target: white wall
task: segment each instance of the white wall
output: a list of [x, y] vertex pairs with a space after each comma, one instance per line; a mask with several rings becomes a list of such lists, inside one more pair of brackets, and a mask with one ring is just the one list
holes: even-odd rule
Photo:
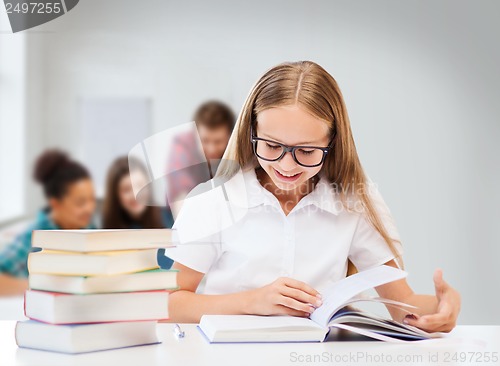
[[[23, 215], [24, 211], [24, 196], [23, 192], [24, 180], [23, 164], [25, 160], [24, 151], [25, 116], [26, 102], [26, 77], [25, 72], [26, 50], [26, 38], [24, 34], [16, 34], [9, 37], [0, 37], [0, 173], [0, 222]], [[0, 13], [0, 32], [9, 27], [7, 14]]]
[[[500, 125], [498, 118], [500, 48], [497, 39], [500, 30], [495, 20], [499, 5], [493, 1], [472, 2], [462, 1], [355, 1], [310, 1], [193, 2], [110, 0], [85, 0], [66, 15], [28, 33], [30, 61], [31, 108], [28, 112], [30, 159], [45, 146], [57, 145], [81, 156], [76, 104], [79, 97], [151, 97], [153, 101], [153, 133], [190, 120], [195, 107], [203, 100], [215, 97], [226, 101], [238, 112], [251, 86], [266, 69], [284, 60], [309, 59], [320, 63], [337, 79], [344, 93], [361, 159], [370, 177], [376, 181], [394, 215], [403, 240], [406, 266], [410, 273], [409, 281], [416, 292], [433, 293], [432, 273], [437, 266], [442, 267], [447, 280], [461, 291], [463, 298], [461, 324], [499, 323], [500, 318], [495, 309], [500, 297], [492, 278], [498, 278], [495, 269], [500, 253], [499, 208], [500, 196], [496, 190], [500, 178], [498, 168]], [[33, 199], [32, 211], [40, 202]]]

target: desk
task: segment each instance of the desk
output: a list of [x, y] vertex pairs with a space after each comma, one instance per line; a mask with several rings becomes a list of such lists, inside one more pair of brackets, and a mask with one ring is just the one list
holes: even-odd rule
[[355, 342], [233, 344], [209, 344], [194, 324], [180, 324], [186, 334], [186, 338], [177, 340], [173, 335], [173, 324], [159, 322], [157, 329], [161, 344], [76, 355], [68, 355], [20, 348], [16, 346], [14, 336], [15, 321], [0, 321], [0, 366], [29, 365], [49, 365], [53, 366], [92, 365], [120, 366], [131, 365], [249, 365], [253, 366], [272, 365], [305, 365], [317, 364], [328, 365], [340, 364], [361, 365], [386, 364], [401, 365], [411, 364], [420, 365], [461, 365], [476, 364], [472, 362], [453, 362], [452, 356], [461, 352], [472, 352], [466, 357], [482, 357], [483, 362], [476, 362], [482, 365], [499, 365], [500, 361], [494, 362], [484, 362], [486, 354], [494, 352], [500, 357], [500, 326], [458, 326], [445, 339], [433, 340], [427, 343], [394, 344], [375, 341]]
[[24, 296], [12, 296], [10, 297], [0, 297], [0, 320], [27, 320], [24, 314]]

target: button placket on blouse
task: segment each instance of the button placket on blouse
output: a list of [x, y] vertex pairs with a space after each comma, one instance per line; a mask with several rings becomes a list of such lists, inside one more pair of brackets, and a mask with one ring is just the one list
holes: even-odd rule
[[295, 214], [290, 214], [287, 216], [284, 215], [284, 238], [285, 244], [283, 256], [283, 264], [282, 275], [287, 277], [291, 277], [293, 273], [294, 268], [295, 252]]

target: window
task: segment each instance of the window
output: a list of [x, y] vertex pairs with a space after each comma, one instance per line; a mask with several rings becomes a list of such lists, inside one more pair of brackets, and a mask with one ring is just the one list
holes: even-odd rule
[[0, 223], [23, 215], [25, 210], [24, 199], [25, 183], [24, 179], [25, 161], [25, 117], [25, 35], [21, 33], [12, 34], [6, 13], [0, 11]]

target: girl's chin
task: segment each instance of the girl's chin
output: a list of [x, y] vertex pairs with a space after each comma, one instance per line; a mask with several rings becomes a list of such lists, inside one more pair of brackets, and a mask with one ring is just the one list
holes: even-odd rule
[[132, 217], [136, 219], [138, 219], [145, 213], [146, 209], [145, 206], [144, 208], [136, 208], [133, 210], [127, 210], [128, 214]]
[[79, 222], [75, 222], [73, 226], [75, 228], [81, 229], [84, 228], [88, 227], [91, 223], [91, 221], [90, 219], [88, 219], [83, 220], [79, 220]]

